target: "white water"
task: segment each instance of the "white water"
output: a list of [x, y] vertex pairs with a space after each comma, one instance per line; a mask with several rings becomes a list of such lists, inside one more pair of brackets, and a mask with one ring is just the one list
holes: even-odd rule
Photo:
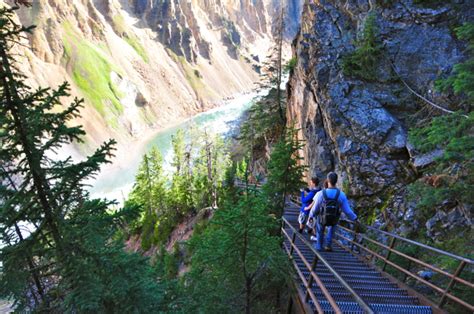
[[222, 106], [216, 108], [199, 114], [173, 127], [159, 131], [146, 145], [139, 149], [131, 147], [127, 153], [134, 155], [126, 167], [118, 166], [107, 167], [96, 179], [90, 182], [92, 186], [90, 190], [92, 197], [99, 198], [106, 198], [110, 200], [116, 199], [121, 204], [132, 189], [136, 172], [144, 154], [154, 146], [159, 149], [165, 161], [165, 169], [170, 167], [169, 163], [172, 157], [171, 137], [180, 129], [186, 129], [192, 124], [201, 129], [205, 129], [212, 133], [220, 134], [224, 136], [230, 129], [232, 125], [239, 119], [245, 110], [249, 108], [255, 99], [268, 93], [268, 89], [263, 91], [239, 95]]

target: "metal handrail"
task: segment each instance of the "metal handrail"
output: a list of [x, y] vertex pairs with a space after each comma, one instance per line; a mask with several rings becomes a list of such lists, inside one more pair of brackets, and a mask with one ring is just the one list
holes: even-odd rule
[[[314, 271], [307, 260], [301, 253], [299, 249], [295, 244], [295, 235], [315, 254], [315, 258], [317, 261], [321, 261], [328, 270], [352, 296], [365, 312], [370, 313], [374, 313], [370, 307], [331, 266], [319, 252], [297, 231], [285, 217], [282, 217], [283, 224], [282, 228], [282, 232], [290, 242], [290, 244], [303, 261], [310, 272], [311, 278], [314, 278], [323, 293], [335, 311], [337, 312], [338, 308], [336, 303], [318, 276]], [[312, 296], [311, 285], [305, 284], [307, 291], [310, 295], [314, 303], [316, 303]], [[289, 227], [293, 233], [293, 237], [289, 236], [284, 227], [286, 225]], [[291, 258], [291, 250], [287, 250], [285, 245], [285, 249]]]
[[[453, 295], [449, 292], [454, 286], [456, 282], [464, 285], [474, 290], [474, 284], [459, 277], [466, 264], [473, 264], [472, 260], [452, 254], [443, 254], [444, 251], [433, 248], [417, 242], [399, 236], [394, 234], [361, 224], [363, 227], [393, 237], [390, 246], [386, 245], [368, 237], [364, 234], [359, 233], [343, 226], [338, 227], [354, 235], [353, 240], [336, 232], [336, 236], [343, 239], [356, 246], [384, 262], [383, 270], [385, 269], [385, 265], [389, 265], [407, 276], [409, 276], [422, 283], [428, 286], [442, 295], [438, 303], [439, 308], [443, 307], [447, 299], [451, 300], [468, 309], [474, 313], [474, 306], [459, 298]], [[393, 239], [398, 239], [414, 245], [418, 244], [423, 248], [431, 248], [431, 251], [454, 258], [460, 261], [460, 262], [454, 274], [447, 272], [427, 263], [396, 250], [394, 246], [395, 242]], [[430, 269], [445, 276], [450, 279], [448, 286], [444, 289], [431, 282], [424, 279], [390, 260], [389, 259], [391, 252], [419, 265]], [[362, 239], [374, 244], [383, 249], [387, 250], [387, 255], [383, 256], [359, 243], [354, 240], [357, 235], [359, 235]], [[345, 222], [353, 224], [351, 221], [343, 220]]]
[[[444, 251], [413, 240], [402, 237], [396, 234], [381, 230], [371, 226], [368, 226], [358, 223], [368, 230], [374, 231], [385, 236], [392, 238], [389, 246], [381, 243], [363, 234], [359, 235], [364, 239], [388, 251], [385, 257], [348, 238], [336, 233], [337, 236], [350, 242], [352, 246], [357, 246], [375, 257], [383, 261], [384, 265], [381, 271], [385, 271], [386, 265], [389, 265], [401, 272], [405, 274], [405, 278], [409, 276], [430, 287], [442, 295], [438, 303], [438, 307], [442, 308], [447, 300], [447, 298], [461, 305], [474, 312], [474, 306], [466, 302], [451, 294], [450, 291], [454, 287], [455, 283], [460, 283], [471, 289], [474, 289], [474, 284], [459, 277], [464, 268], [467, 264], [474, 265], [474, 260]], [[405, 254], [395, 249], [396, 240], [398, 240], [441, 255], [446, 256], [459, 261], [458, 266], [453, 274], [415, 258]], [[445, 289], [444, 289], [422, 278], [399, 265], [389, 260], [391, 253], [393, 253], [406, 259], [411, 263], [412, 262], [432, 270], [447, 277], [451, 280]], [[355, 235], [359, 233], [342, 226], [339, 227]], [[302, 204], [299, 200], [292, 197], [291, 200], [297, 204]], [[353, 225], [355, 223], [345, 219], [341, 219], [342, 222], [346, 222]]]
[[[383, 234], [387, 236], [393, 237], [403, 241], [423, 248], [437, 253], [443, 255], [456, 259], [460, 261], [464, 261], [469, 264], [474, 264], [474, 260], [451, 253], [440, 249], [435, 248], [419, 242], [405, 238], [395, 234], [385, 231], [378, 229], [374, 227], [361, 224], [362, 226], [366, 228]], [[295, 203], [301, 205], [301, 202], [292, 195], [291, 200]], [[346, 222], [353, 224], [353, 222], [345, 219], [340, 220]]]
[[[396, 234], [381, 230], [374, 227], [361, 224], [363, 227], [377, 232], [403, 241], [423, 248], [437, 253], [443, 255], [456, 259], [460, 261], [463, 261], [469, 264], [474, 264], [474, 260], [468, 258], [453, 254], [449, 252], [429, 246], [425, 244], [396, 235]], [[355, 223], [353, 222], [345, 219], [340, 220], [348, 223], [353, 224]]]
[[[394, 246], [388, 246], [383, 244], [364, 235], [361, 235], [364, 239], [389, 251], [389, 253], [392, 252], [400, 256], [418, 264], [424, 267], [428, 268], [445, 276], [450, 277], [452, 276], [452, 274], [427, 263], [408, 255], [394, 249]], [[455, 280], [458, 282], [470, 287], [474, 289], [474, 284], [467, 281], [461, 278], [456, 277]], [[342, 226], [338, 226], [345, 230], [354, 234], [358, 234], [357, 233], [349, 229]], [[463, 259], [462, 262], [466, 262]]]

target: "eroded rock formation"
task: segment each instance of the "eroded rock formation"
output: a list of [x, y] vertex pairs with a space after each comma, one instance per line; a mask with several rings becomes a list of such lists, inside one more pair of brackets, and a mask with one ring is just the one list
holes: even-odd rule
[[[301, 30], [294, 42], [294, 54], [297, 58], [297, 65], [291, 76], [289, 84], [288, 109], [289, 123], [301, 129], [299, 136], [307, 142], [303, 154], [310, 169], [310, 174], [322, 176], [329, 171], [334, 170], [341, 174], [341, 184], [360, 210], [367, 215], [372, 209], [377, 208], [388, 218], [400, 219], [410, 206], [405, 202], [406, 184], [416, 179], [415, 169], [410, 161], [414, 154], [407, 139], [407, 131], [414, 119], [421, 118], [433, 109], [408, 89], [405, 83], [418, 93], [435, 102], [449, 108], [454, 99], [451, 94], [450, 100], [434, 91], [434, 81], [441, 75], [449, 73], [453, 66], [463, 59], [465, 44], [455, 38], [452, 31], [453, 25], [459, 25], [473, 17], [474, 9], [471, 1], [438, 2], [432, 6], [417, 4], [410, 0], [384, 1], [350, 0], [346, 1], [323, 0], [307, 2], [304, 7]], [[343, 57], [355, 50], [356, 37], [360, 35], [369, 12], [375, 14], [378, 30], [378, 39], [383, 46], [382, 55], [378, 61], [375, 80], [370, 81], [344, 74], [342, 67]]]
[[[72, 95], [85, 98], [85, 106], [80, 123], [84, 125], [87, 134], [85, 151], [95, 147], [104, 140], [112, 137], [125, 147], [131, 139], [140, 138], [151, 132], [187, 117], [220, 104], [223, 99], [237, 93], [251, 90], [259, 79], [258, 66], [265, 58], [273, 40], [271, 17], [280, 5], [291, 1], [292, 14], [286, 15], [286, 19], [293, 18], [302, 1], [298, 0], [273, 1], [227, 0], [195, 0], [191, 1], [171, 0], [50, 0], [46, 1], [32, 1], [32, 8], [22, 8], [18, 12], [19, 21], [25, 25], [36, 24], [36, 28], [25, 44], [33, 48], [20, 51], [26, 57], [19, 62], [24, 73], [28, 74], [34, 86], [56, 86], [66, 80], [72, 84]], [[295, 35], [297, 28], [297, 22], [290, 21], [286, 32]], [[11, 4], [11, 0], [4, 0], [0, 5]]]

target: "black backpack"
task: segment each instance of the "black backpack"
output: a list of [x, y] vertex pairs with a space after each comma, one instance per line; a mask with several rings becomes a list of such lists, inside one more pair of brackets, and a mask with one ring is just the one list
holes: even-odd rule
[[340, 194], [340, 190], [338, 188], [334, 198], [328, 198], [325, 188], [323, 191], [323, 202], [320, 214], [320, 221], [321, 225], [326, 226], [333, 226], [337, 224], [341, 214], [340, 207], [338, 202], [338, 198]]

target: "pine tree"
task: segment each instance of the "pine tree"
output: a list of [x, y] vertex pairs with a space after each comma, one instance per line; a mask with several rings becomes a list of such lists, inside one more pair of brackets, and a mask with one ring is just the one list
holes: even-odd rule
[[217, 135], [210, 135], [206, 130], [199, 135], [199, 142], [201, 147], [194, 163], [194, 167], [195, 171], [193, 184], [194, 188], [194, 204], [199, 208], [210, 207], [217, 208], [218, 204], [218, 192], [221, 190], [223, 182], [225, 179], [225, 173], [230, 163], [223, 139]]
[[351, 54], [344, 56], [342, 66], [344, 74], [356, 76], [369, 81], [375, 80], [377, 77], [377, 70], [382, 52], [382, 45], [380, 39], [378, 38], [379, 34], [379, 30], [377, 25], [376, 14], [372, 12], [369, 13], [364, 22], [364, 27], [361, 35], [356, 42], [356, 49]]
[[87, 311], [104, 312], [131, 311], [132, 308], [148, 310], [160, 301], [159, 287], [147, 274], [149, 269], [145, 259], [124, 252], [122, 244], [111, 240], [123, 219], [135, 215], [136, 209], [121, 210], [113, 214], [107, 212], [110, 202], [88, 199], [88, 194], [84, 190], [85, 181], [97, 172], [102, 164], [109, 162], [114, 144], [113, 140], [103, 144], [94, 154], [77, 163], [68, 158], [61, 160], [55, 154], [56, 149], [73, 141], [80, 141], [85, 132], [78, 126], [69, 126], [74, 118], [78, 117], [82, 101], [77, 99], [63, 110], [59, 111], [62, 97], [68, 96], [68, 84], [64, 83], [57, 89], [40, 88], [34, 91], [25, 84], [26, 78], [18, 72], [16, 57], [12, 52], [22, 35], [33, 30], [14, 23], [14, 10], [2, 7], [0, 11], [0, 142], [1, 146], [0, 155], [0, 240], [3, 246], [0, 251], [2, 265], [0, 292], [0, 297], [14, 300], [18, 310], [27, 309], [47, 312], [56, 311], [83, 312]]
[[297, 153], [304, 147], [297, 138], [296, 130], [292, 128], [288, 128], [285, 135], [275, 146], [268, 163], [268, 180], [263, 188], [268, 198], [269, 203], [273, 208], [275, 213], [281, 217], [284, 207], [286, 197], [290, 194], [298, 191], [300, 187], [305, 184], [302, 180], [305, 167], [300, 164], [301, 158]]
[[184, 311], [191, 309], [205, 313], [254, 312], [259, 313], [259, 306], [271, 313], [276, 290], [283, 284], [288, 267], [286, 258], [281, 250], [279, 237], [272, 235], [272, 231], [279, 225], [274, 216], [268, 214], [265, 201], [261, 198], [250, 195], [242, 195], [236, 203], [232, 202], [226, 204], [216, 212], [207, 229], [200, 235], [192, 238], [190, 246], [192, 250], [191, 270], [186, 278], [187, 288], [184, 292]]
[[170, 202], [178, 215], [182, 216], [188, 213], [193, 207], [192, 197], [193, 193], [191, 185], [193, 180], [192, 165], [192, 159], [193, 149], [192, 145], [186, 145], [186, 137], [183, 130], [178, 130], [176, 134], [172, 138], [173, 153], [174, 153], [172, 164], [175, 170], [172, 177], [172, 182], [170, 194]]
[[153, 243], [158, 243], [167, 238], [169, 232], [165, 235], [164, 229], [169, 229], [167, 225], [173, 220], [169, 213], [167, 201], [168, 195], [166, 187], [167, 179], [163, 170], [163, 159], [161, 154], [157, 148], [153, 147], [150, 152], [144, 155], [136, 176], [134, 187], [126, 204], [135, 204], [141, 206], [143, 211], [143, 219], [141, 223], [141, 240], [142, 250], [147, 251]]

